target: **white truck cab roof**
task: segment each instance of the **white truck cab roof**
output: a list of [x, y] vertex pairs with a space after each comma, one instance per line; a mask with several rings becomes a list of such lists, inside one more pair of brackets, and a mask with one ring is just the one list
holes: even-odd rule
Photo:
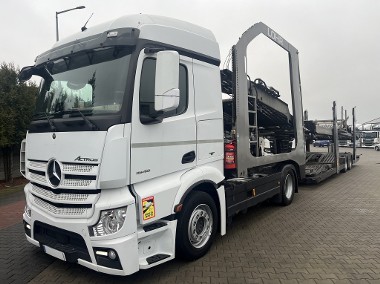
[[214, 35], [210, 30], [194, 24], [171, 18], [153, 15], [138, 14], [123, 16], [117, 19], [91, 27], [82, 32], [74, 34], [54, 44], [52, 50], [60, 49], [60, 47], [70, 45], [70, 43], [79, 43], [87, 38], [94, 38], [102, 36], [104, 33], [123, 28], [134, 28], [139, 30], [139, 39], [144, 39], [180, 48], [204, 55], [220, 61], [220, 54], [219, 47]]

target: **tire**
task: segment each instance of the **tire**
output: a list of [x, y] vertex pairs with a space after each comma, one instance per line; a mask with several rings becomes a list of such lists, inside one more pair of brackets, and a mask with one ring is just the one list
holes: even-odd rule
[[194, 260], [200, 258], [208, 252], [216, 235], [218, 224], [218, 217], [217, 208], [214, 201], [210, 195], [204, 192], [199, 191], [195, 191], [188, 197], [184, 203], [183, 210], [179, 213], [176, 234], [176, 254], [181, 258], [187, 260]]
[[351, 157], [347, 157], [348, 160], [347, 169], [350, 170], [352, 169], [352, 161]]
[[375, 146], [375, 149], [376, 151], [380, 151], [380, 147], [379, 146]]
[[275, 204], [286, 206], [291, 204], [293, 200], [296, 188], [296, 175], [294, 167], [291, 165], [287, 165], [285, 166], [284, 166], [281, 172], [280, 190], [280, 194], [276, 195], [273, 200]]
[[348, 161], [346, 160], [348, 160], [346, 156], [344, 162], [344, 167], [341, 171], [342, 173], [346, 173], [348, 169]]

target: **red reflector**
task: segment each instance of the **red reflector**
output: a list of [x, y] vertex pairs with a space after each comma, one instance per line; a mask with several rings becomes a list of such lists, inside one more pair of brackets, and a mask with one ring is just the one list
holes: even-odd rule
[[175, 212], [177, 213], [181, 211], [183, 206], [183, 204], [179, 204], [175, 206], [174, 211]]

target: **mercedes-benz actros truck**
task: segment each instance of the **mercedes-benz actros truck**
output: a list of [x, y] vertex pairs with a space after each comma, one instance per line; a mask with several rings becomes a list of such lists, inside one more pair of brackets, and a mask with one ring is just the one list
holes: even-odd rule
[[[255, 24], [244, 33], [232, 49], [232, 69], [221, 71], [219, 46], [212, 32], [202, 27], [170, 18], [140, 14], [121, 18], [90, 28], [58, 42], [49, 50], [37, 57], [34, 65], [23, 68], [19, 75], [21, 82], [29, 79], [34, 75], [42, 78], [36, 102], [36, 111], [21, 147], [21, 172], [30, 181], [25, 187], [26, 204], [23, 220], [27, 240], [48, 254], [65, 261], [73, 262], [100, 272], [117, 275], [128, 275], [160, 264], [178, 256], [190, 260], [199, 258], [207, 252], [217, 234], [226, 235], [226, 225], [235, 214], [268, 199], [283, 205], [290, 205], [298, 188], [298, 183], [305, 178], [306, 157], [301, 89], [298, 62], [298, 51], [280, 35], [262, 23]], [[248, 44], [259, 35], [264, 35], [288, 53], [290, 70], [292, 112], [274, 89], [267, 87], [263, 80], [252, 80], [248, 77], [245, 63]], [[232, 96], [223, 102], [222, 91]], [[352, 157], [343, 155], [341, 159]]]

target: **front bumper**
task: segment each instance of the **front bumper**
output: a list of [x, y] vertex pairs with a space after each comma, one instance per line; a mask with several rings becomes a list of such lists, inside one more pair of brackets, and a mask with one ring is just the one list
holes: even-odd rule
[[[96, 241], [92, 242], [88, 250], [90, 259], [83, 259], [87, 257], [82, 258], [78, 255], [83, 255], [73, 248], [67, 251], [61, 251], [55, 248], [42, 243], [29, 236], [26, 234], [27, 240], [34, 245], [41, 248], [42, 251], [62, 260], [79, 264], [96, 271], [113, 275], [129, 275], [139, 271], [137, 252], [137, 235], [135, 234], [130, 235], [123, 238], [119, 238], [115, 240], [101, 241]], [[112, 249], [117, 252], [117, 260], [105, 260], [100, 257], [96, 257], [95, 254], [96, 249]], [[109, 266], [117, 266], [120, 265], [120, 268], [113, 268]], [[55, 254], [51, 253], [52, 249], [57, 252]], [[135, 252], [135, 256], [133, 252]]]
[[[88, 218], [61, 218], [54, 216], [48, 211], [38, 206], [34, 201], [33, 196], [28, 189], [30, 185], [26, 185], [25, 189], [27, 205], [31, 210], [31, 217], [24, 213], [23, 215], [25, 234], [29, 242], [39, 247], [45, 252], [55, 257], [65, 261], [79, 264], [99, 272], [115, 275], [131, 275], [139, 270], [138, 244], [137, 235], [136, 208], [134, 203], [127, 205], [127, 209], [125, 221], [121, 229], [117, 233], [99, 237], [94, 237], [89, 234], [89, 226], [96, 224], [101, 210], [108, 209], [110, 202], [109, 193], [102, 195], [94, 206], [94, 214]], [[118, 193], [114, 192], [118, 197], [120, 203], [121, 195], [119, 189]], [[114, 252], [112, 257], [106, 254], [111, 251]]]

